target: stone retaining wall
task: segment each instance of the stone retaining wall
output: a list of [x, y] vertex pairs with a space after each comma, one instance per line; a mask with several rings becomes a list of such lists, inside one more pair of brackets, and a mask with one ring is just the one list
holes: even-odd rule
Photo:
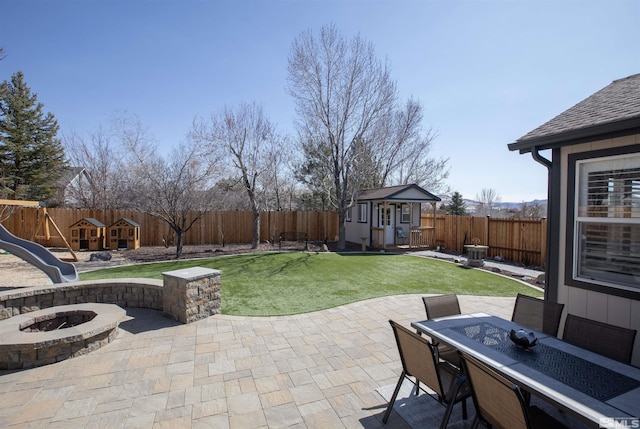
[[121, 307], [147, 308], [163, 311], [167, 316], [184, 323], [190, 323], [221, 312], [221, 296], [220, 271], [199, 267], [194, 267], [189, 269], [179, 270], [163, 273], [164, 280], [138, 279], [116, 279], [96, 280], [16, 289], [0, 292], [0, 321], [25, 313], [58, 306], [91, 303], [115, 304]]
[[131, 307], [163, 310], [163, 284], [162, 280], [138, 279], [111, 279], [105, 280], [82, 281], [73, 283], [65, 283], [54, 286], [32, 287], [0, 292], [0, 320], [9, 318], [24, 313], [57, 306], [87, 303], [104, 303], [115, 304], [121, 307]]

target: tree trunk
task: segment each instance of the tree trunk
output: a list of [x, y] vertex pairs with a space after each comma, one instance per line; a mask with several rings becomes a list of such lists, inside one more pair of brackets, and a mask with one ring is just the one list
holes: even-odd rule
[[260, 241], [260, 212], [255, 207], [252, 211], [253, 215], [253, 236], [251, 249], [257, 249], [258, 245]]
[[339, 212], [339, 237], [338, 241], [337, 250], [342, 251], [346, 250], [346, 241], [345, 218], [345, 214], [342, 209]]
[[182, 230], [176, 230], [177, 237], [176, 248], [176, 259], [180, 259], [181, 255], [182, 255], [183, 247], [184, 231]]

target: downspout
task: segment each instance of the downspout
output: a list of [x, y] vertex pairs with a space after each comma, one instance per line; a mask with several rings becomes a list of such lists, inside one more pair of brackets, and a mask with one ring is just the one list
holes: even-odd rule
[[[547, 225], [545, 251], [546, 251], [545, 264], [545, 288], [544, 299], [550, 301], [557, 302], [557, 288], [554, 292], [550, 292], [549, 286], [551, 263], [551, 229], [548, 222], [551, 211], [552, 199], [552, 162], [540, 154], [540, 149], [535, 145], [531, 150], [531, 154], [533, 159], [540, 164], [546, 167], [548, 172], [548, 176], [547, 180], [548, 184], [547, 195]], [[552, 282], [556, 282], [555, 278]]]
[[540, 155], [538, 147], [533, 147], [531, 153], [534, 160], [539, 163], [545, 166], [548, 169], [549, 173], [552, 165], [552, 162], [541, 155]]

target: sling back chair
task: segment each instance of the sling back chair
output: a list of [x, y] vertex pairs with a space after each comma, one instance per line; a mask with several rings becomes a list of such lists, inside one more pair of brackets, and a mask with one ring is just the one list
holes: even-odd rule
[[[467, 419], [467, 412], [466, 399], [471, 395], [465, 378], [458, 369], [446, 362], [439, 362], [436, 355], [436, 347], [419, 335], [395, 322], [390, 320], [396, 341], [403, 369], [383, 418], [383, 423], [387, 422], [397, 396], [405, 378], [416, 385], [416, 395], [418, 394], [419, 382], [424, 384], [436, 393], [438, 401], [447, 407], [442, 418], [440, 428], [446, 428], [454, 405], [458, 402], [462, 402], [463, 419]], [[415, 381], [410, 378], [414, 377]]]
[[634, 343], [637, 331], [632, 329], [625, 328], [589, 319], [570, 314], [568, 314], [565, 323], [563, 336], [563, 340], [577, 346], [608, 357], [625, 363], [630, 364], [632, 356]]
[[515, 304], [512, 316], [512, 321], [519, 324], [553, 336], [557, 336], [563, 309], [565, 304], [552, 302], [525, 295], [519, 293], [516, 298]]
[[[426, 313], [427, 319], [431, 320], [437, 318], [458, 315], [462, 314], [461, 312], [458, 299], [456, 294], [443, 294], [445, 295], [426, 296], [422, 298]], [[457, 367], [459, 367], [459, 357], [456, 349], [444, 344], [436, 344], [438, 347], [438, 357], [448, 362]]]
[[539, 428], [544, 429], [555, 428], [564, 428], [565, 426], [536, 406], [528, 406], [520, 389], [508, 380], [483, 363], [469, 355], [460, 352], [462, 365], [465, 374], [468, 378], [476, 412], [476, 416], [472, 424], [472, 428], [477, 428], [481, 420], [495, 429], [522, 429]]

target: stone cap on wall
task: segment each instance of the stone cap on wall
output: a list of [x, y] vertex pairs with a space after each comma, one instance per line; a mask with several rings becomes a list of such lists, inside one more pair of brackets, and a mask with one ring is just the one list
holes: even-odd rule
[[200, 279], [209, 277], [213, 275], [220, 275], [221, 271], [202, 267], [193, 267], [173, 271], [163, 272], [163, 276], [167, 276], [174, 277], [182, 279], [189, 281], [199, 280]]

